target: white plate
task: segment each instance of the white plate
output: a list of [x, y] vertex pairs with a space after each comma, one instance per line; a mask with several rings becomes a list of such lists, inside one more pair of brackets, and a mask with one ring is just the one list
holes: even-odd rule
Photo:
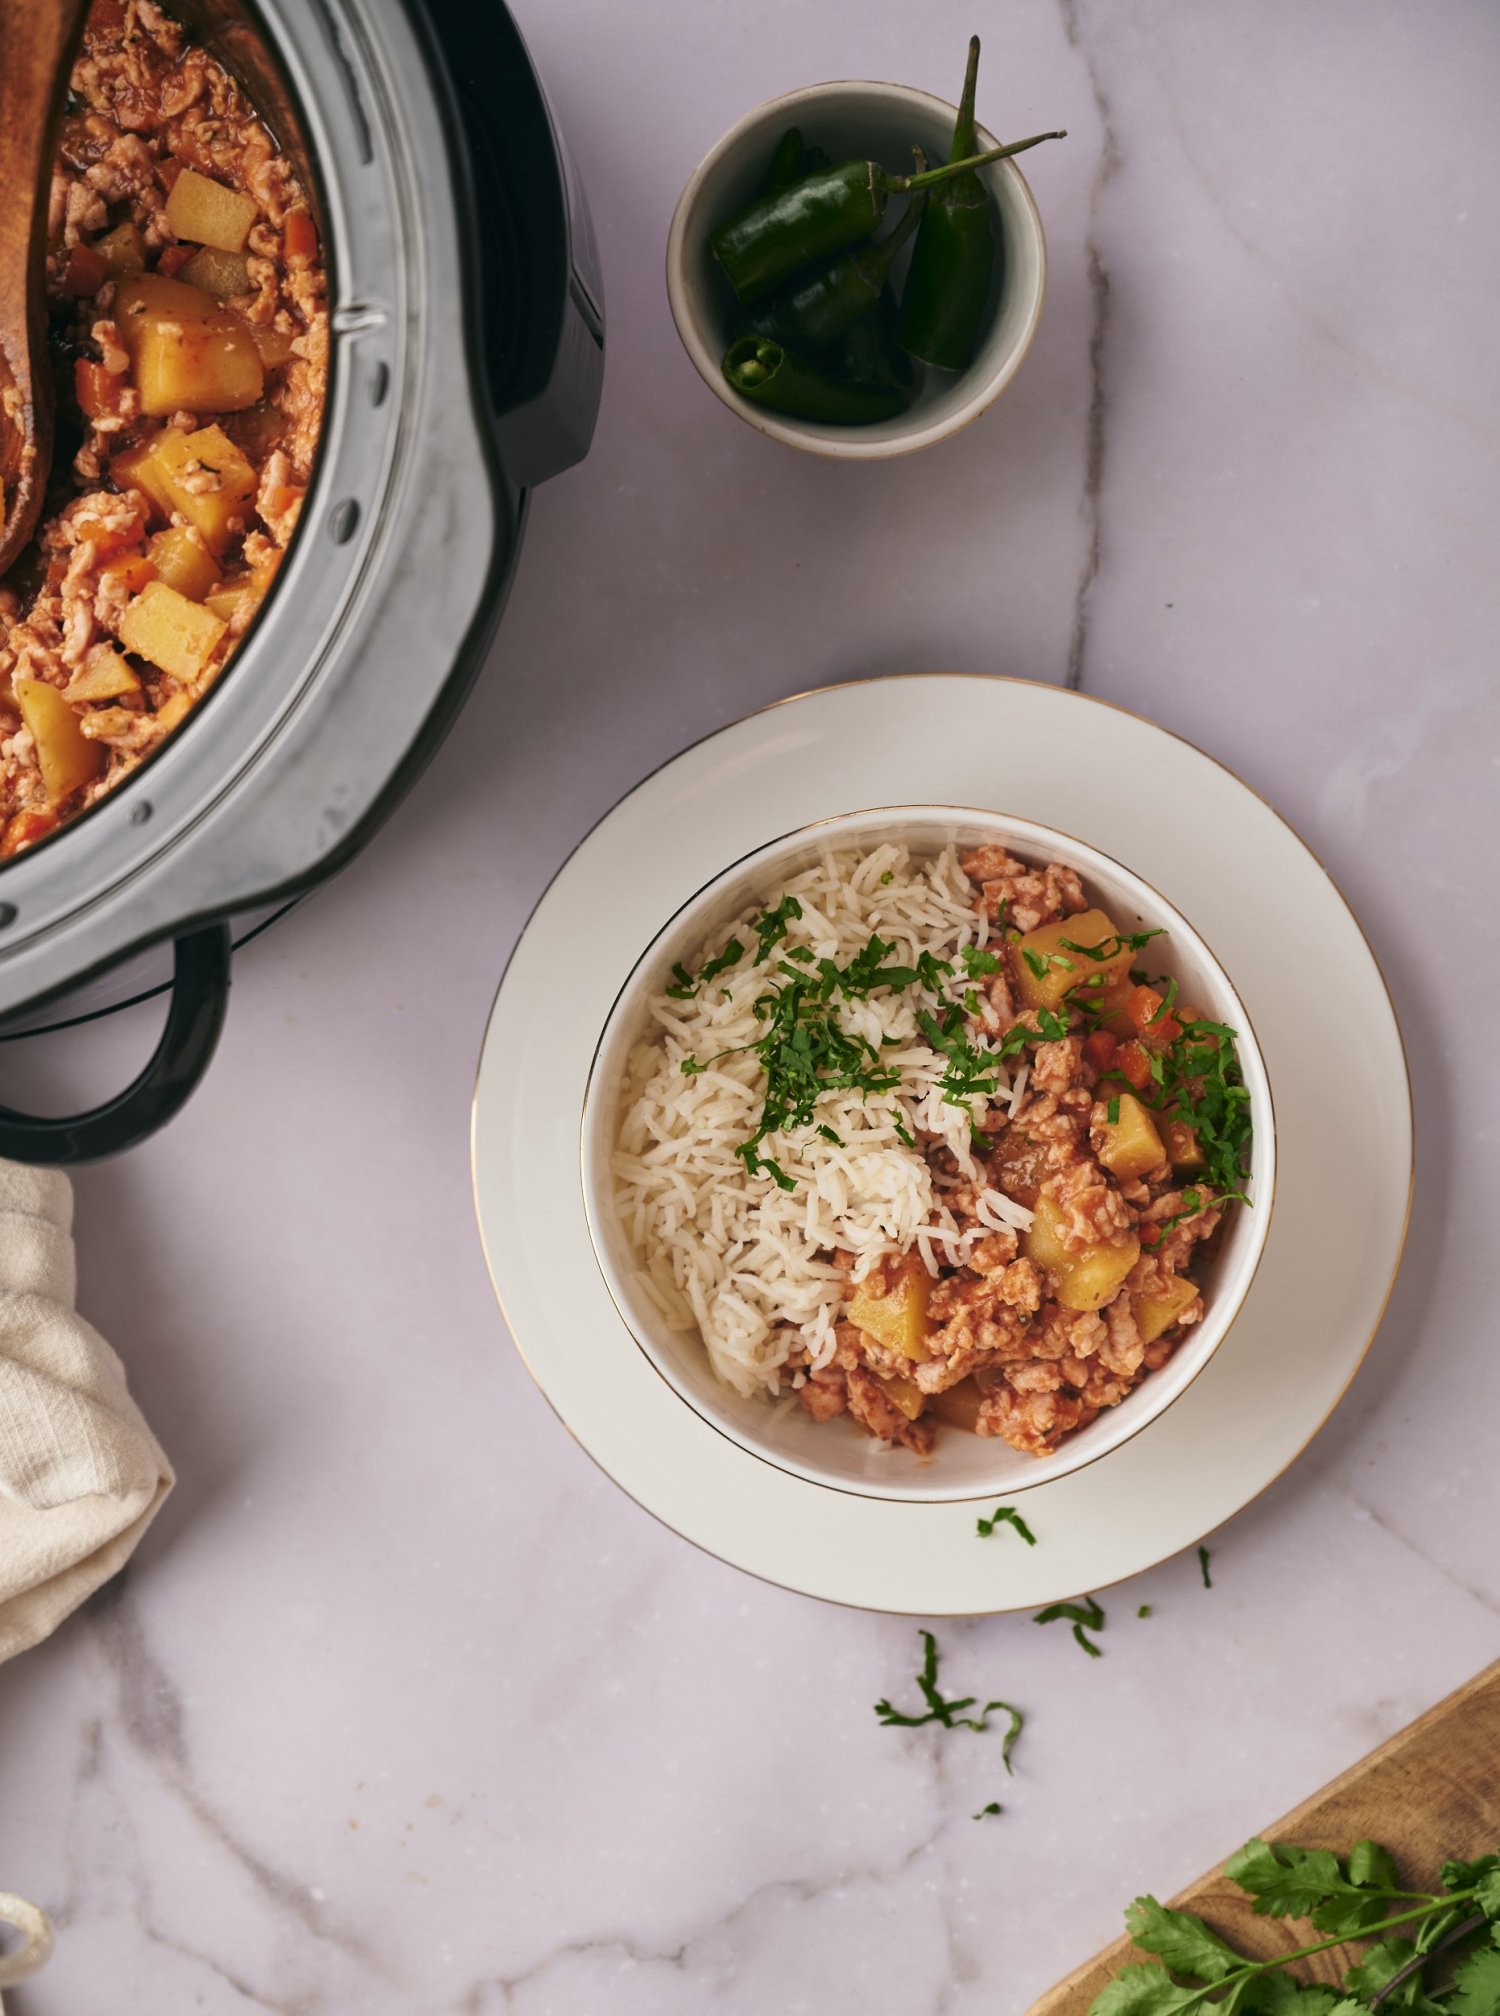
[[[1389, 996], [1361, 929], [1315, 857], [1265, 802], [1198, 750], [1132, 714], [1058, 688], [969, 675], [935, 674], [860, 682], [796, 698], [718, 732], [659, 770], [608, 814], [561, 869], [527, 926], [501, 984], [482, 1053], [473, 1114], [475, 1202], [492, 1279], [523, 1359], [568, 1430], [636, 1502], [712, 1554], [790, 1589], [872, 1609], [932, 1615], [1026, 1608], [1124, 1579], [1193, 1544], [1255, 1497], [1300, 1453], [1337, 1403], [1370, 1345], [1399, 1263], [1410, 1203], [1413, 1122], [1405, 1057]], [[774, 836], [831, 814], [894, 802], [962, 803], [1052, 824], [1112, 854], [1162, 891], [1214, 946], [1255, 1024], [1276, 1100], [1279, 1195], [1264, 1258], [1246, 1306], [1209, 1366], [1166, 1414], [1108, 1457], [1024, 1495], [1036, 1548], [977, 1539], [974, 1503], [896, 1504], [825, 1488], [780, 1471], [727, 1440], [669, 1388], [622, 1325], [594, 1261], [581, 1196], [578, 1125], [594, 1046], [620, 984], [660, 925], [717, 870]]]

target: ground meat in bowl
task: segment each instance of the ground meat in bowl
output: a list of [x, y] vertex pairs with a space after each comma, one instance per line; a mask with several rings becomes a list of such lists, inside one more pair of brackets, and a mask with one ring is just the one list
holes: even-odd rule
[[58, 452], [38, 537], [0, 587], [0, 861], [43, 839], [113, 790], [155, 751], [222, 673], [271, 587], [295, 530], [312, 471], [327, 387], [326, 272], [306, 190], [232, 76], [151, 0], [94, 0], [73, 72], [49, 203], [47, 285], [58, 399]]

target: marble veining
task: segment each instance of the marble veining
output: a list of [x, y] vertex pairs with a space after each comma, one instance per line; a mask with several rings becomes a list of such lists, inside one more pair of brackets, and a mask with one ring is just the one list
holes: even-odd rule
[[[1498, 1099], [1458, 993], [1500, 997], [1500, 948], [1473, 925], [1498, 833], [1500, 577], [1492, 564], [1500, 403], [1488, 327], [1499, 284], [1500, 17], [1477, 0], [1226, 3], [1023, 0], [991, 22], [951, 4], [735, 10], [514, 0], [595, 206], [611, 316], [605, 405], [590, 461], [535, 497], [524, 569], [465, 721], [378, 844], [244, 954], [215, 1072], [168, 1134], [77, 1183], [82, 1308], [114, 1341], [181, 1481], [128, 1572], [46, 1646], [0, 1671], [0, 1882], [45, 1904], [60, 1928], [48, 1969], [6, 1996], [7, 2016], [153, 2009], [316, 2016], [1010, 2016], [1112, 1933], [1135, 1890], [1170, 1892], [1500, 1653], [1493, 1427], [1500, 1396], [1488, 1261]], [[1194, 740], [1265, 794], [1311, 842], [1358, 909], [1403, 1017], [1416, 1093], [1420, 1166], [1407, 1262], [1365, 1368], [1305, 1457], [1211, 1542], [1213, 1589], [1189, 1556], [1107, 1591], [1099, 1661], [1025, 1616], [937, 1622], [946, 1688], [1015, 1699], [1029, 1717], [1007, 1779], [996, 1736], [880, 1728], [871, 1704], [910, 1691], [920, 1621], [841, 1612], [756, 1583], [693, 1551], [619, 1494], [560, 1429], [503, 1335], [474, 1232], [464, 1140], [474, 1060], [504, 958], [555, 866], [608, 804], [686, 743], [763, 703], [834, 680], [939, 667], [1081, 684]], [[672, 333], [659, 269], [672, 203], [697, 158], [746, 106], [807, 80], [889, 74], [952, 95], [970, 31], [986, 36], [980, 116], [1005, 133], [1070, 129], [1026, 164], [1049, 235], [1050, 294], [1033, 355], [990, 415], [939, 453], [855, 469], [791, 455], [741, 425], [701, 388]], [[0, 1091], [76, 1104], [118, 1088], [154, 1040], [150, 1013], [0, 1053]], [[1332, 1024], [1317, 974], [1288, 976]]]

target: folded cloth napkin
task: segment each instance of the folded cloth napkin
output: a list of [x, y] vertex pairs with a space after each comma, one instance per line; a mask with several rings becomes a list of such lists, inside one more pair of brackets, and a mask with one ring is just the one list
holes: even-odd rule
[[75, 1311], [76, 1266], [72, 1238], [72, 1188], [66, 1176], [0, 1161], [0, 1662], [38, 1643], [125, 1563], [175, 1480], [167, 1460], [127, 1392], [124, 1371], [115, 1353]]

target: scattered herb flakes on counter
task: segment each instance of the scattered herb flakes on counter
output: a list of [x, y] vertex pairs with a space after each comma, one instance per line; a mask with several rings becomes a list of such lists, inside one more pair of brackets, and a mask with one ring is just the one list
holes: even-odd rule
[[1000, 1815], [1004, 1810], [998, 1801], [991, 1801], [972, 1816], [973, 1820], [980, 1820], [988, 1816]]
[[1203, 1586], [1207, 1589], [1211, 1589], [1213, 1585], [1210, 1573], [1210, 1550], [1201, 1545], [1196, 1549]]
[[1149, 1618], [1152, 1614], [1152, 1606], [1148, 1604], [1143, 1604], [1139, 1606], [1136, 1615], [1139, 1620], [1144, 1620]]
[[924, 1629], [918, 1633], [924, 1642], [924, 1661], [915, 1681], [927, 1706], [921, 1714], [907, 1714], [897, 1710], [886, 1698], [875, 1704], [874, 1711], [883, 1727], [916, 1727], [935, 1722], [948, 1729], [967, 1728], [982, 1733], [988, 1730], [991, 1712], [1004, 1712], [1010, 1719], [1001, 1747], [1001, 1759], [1008, 1774], [1012, 1772], [1011, 1753], [1026, 1721], [1022, 1711], [1000, 1699], [988, 1700], [975, 1715], [965, 1715], [962, 1711], [976, 1707], [978, 1697], [944, 1698], [937, 1686], [939, 1655], [934, 1634]]
[[1036, 1537], [1014, 1506], [999, 1505], [989, 1517], [981, 1516], [976, 1519], [976, 1529], [979, 1537], [988, 1538], [1002, 1525], [1010, 1525], [1028, 1546], [1036, 1546]]
[[1049, 1605], [1036, 1614], [1033, 1621], [1039, 1625], [1061, 1620], [1071, 1621], [1074, 1639], [1091, 1658], [1102, 1657], [1102, 1649], [1086, 1635], [1087, 1631], [1099, 1631], [1106, 1622], [1104, 1610], [1094, 1597], [1088, 1596], [1080, 1603], [1060, 1602]]
[[[1187, 2016], [1210, 2008], [1244, 2016], [1360, 2016], [1379, 2010], [1415, 2012], [1415, 2016], [1500, 2016], [1500, 1853], [1443, 1865], [1440, 1890], [1428, 1893], [1401, 1888], [1392, 1857], [1378, 1842], [1360, 1841], [1343, 1860], [1330, 1851], [1268, 1843], [1257, 1836], [1225, 1864], [1225, 1876], [1251, 1897], [1256, 1915], [1305, 1918], [1324, 1937], [1262, 1962], [1240, 1954], [1195, 1915], [1163, 1906], [1149, 1895], [1136, 1898], [1125, 1914], [1129, 1937], [1155, 1960], [1126, 1967], [1092, 2000], [1088, 2016]], [[1303, 1982], [1290, 1968], [1354, 1939], [1371, 1942], [1345, 1976], [1345, 1991]]]

